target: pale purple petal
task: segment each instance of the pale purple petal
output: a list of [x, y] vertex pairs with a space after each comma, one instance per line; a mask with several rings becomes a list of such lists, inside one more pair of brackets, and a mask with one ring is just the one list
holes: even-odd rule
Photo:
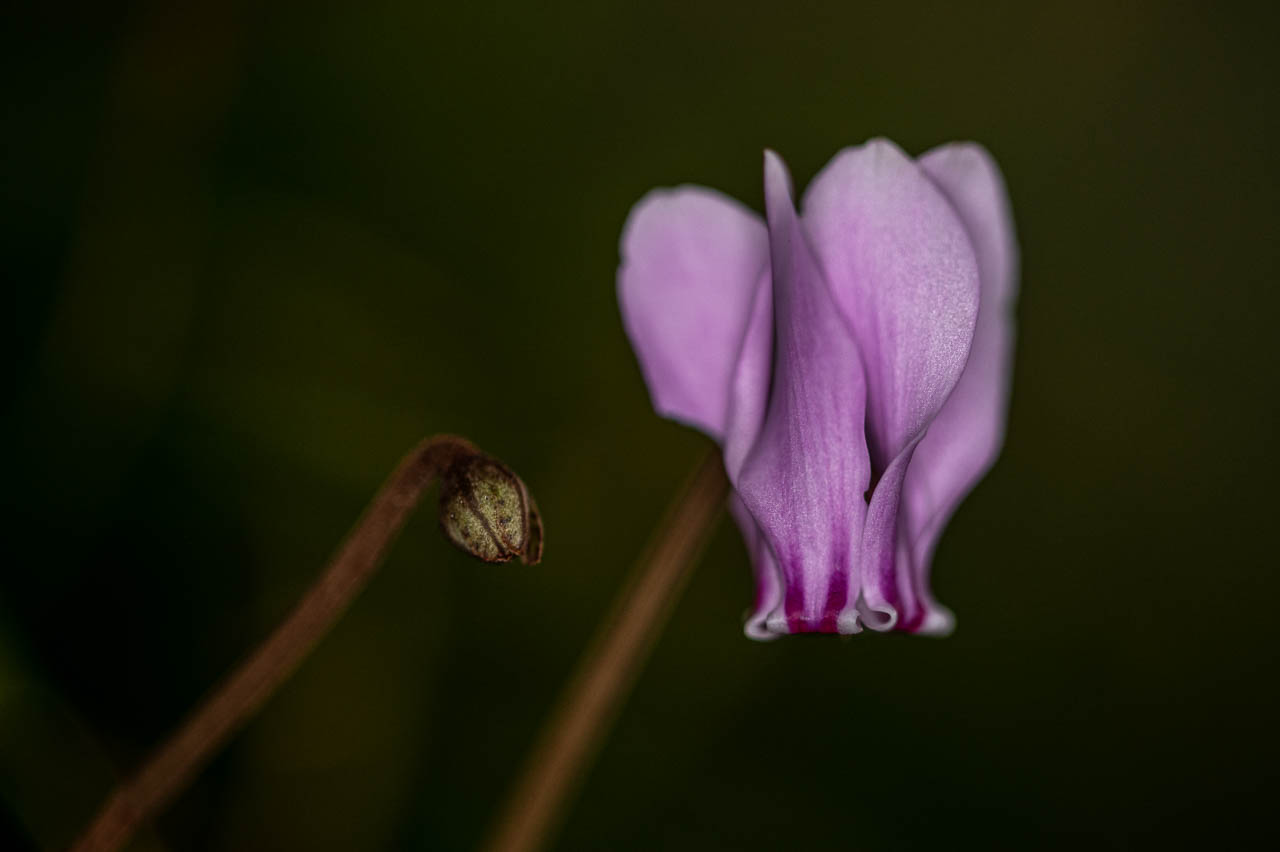
[[902, 614], [919, 608], [911, 584], [911, 562], [899, 560], [897, 546], [899, 525], [901, 521], [899, 510], [904, 479], [918, 442], [914, 440], [890, 462], [873, 489], [868, 507], [862, 540], [860, 584], [861, 596], [858, 607], [862, 623], [874, 630], [890, 630], [897, 626]]
[[731, 481], [736, 483], [747, 455], [754, 446], [765, 419], [772, 383], [774, 323], [771, 269], [765, 268], [756, 287], [755, 298], [733, 374], [727, 420], [723, 441], [725, 466]]
[[865, 419], [863, 370], [853, 336], [833, 301], [795, 212], [785, 167], [773, 152], [765, 152], [765, 191], [770, 240], [774, 331], [773, 380], [763, 427], [733, 484], [761, 531], [780, 572], [783, 588], [781, 608], [756, 613], [750, 623], [771, 632], [854, 632], [858, 629], [855, 605], [859, 537], [866, 505], [862, 496], [870, 480], [870, 466], [860, 426]]
[[838, 154], [811, 183], [804, 200], [804, 224], [837, 303], [853, 328], [867, 367], [868, 441], [874, 467], [881, 471], [928, 425], [954, 387], [970, 350], [980, 291], [974, 253], [968, 236], [954, 209], [917, 163], [888, 140], [874, 140]]
[[852, 328], [866, 368], [866, 441], [875, 478], [860, 555], [864, 621], [878, 629], [889, 629], [903, 610], [916, 607], [910, 567], [897, 560], [898, 510], [903, 483], [915, 447], [956, 384], [968, 356], [979, 302], [979, 280], [972, 244], [955, 210], [918, 164], [887, 140], [875, 140], [838, 154], [809, 186], [804, 203], [804, 225], [839, 307]]
[[744, 626], [744, 631], [748, 637], [759, 640], [770, 640], [786, 634], [786, 630], [775, 631], [768, 627], [767, 622], [771, 614], [782, 611], [784, 588], [780, 570], [763, 534], [750, 512], [735, 493], [729, 500], [729, 509], [740, 529], [756, 575], [757, 591], [752, 610]]
[[918, 612], [904, 613], [903, 628], [925, 632], [945, 632], [951, 625], [951, 614], [934, 602], [928, 588], [928, 571], [939, 536], [960, 502], [995, 461], [1003, 441], [1011, 374], [1014, 335], [1013, 304], [1017, 287], [1017, 243], [1001, 172], [985, 149], [975, 144], [950, 144], [933, 150], [921, 157], [919, 162], [957, 212], [975, 248], [981, 283], [981, 301], [969, 358], [957, 385], [918, 446], [904, 483], [900, 548], [911, 558], [917, 595], [924, 605]]
[[618, 273], [618, 292], [624, 324], [638, 357], [656, 410], [662, 415], [693, 425], [719, 440], [725, 429], [731, 382], [756, 288], [768, 263], [768, 240], [763, 221], [746, 207], [712, 190], [696, 187], [652, 191], [632, 209], [621, 238], [621, 262]]

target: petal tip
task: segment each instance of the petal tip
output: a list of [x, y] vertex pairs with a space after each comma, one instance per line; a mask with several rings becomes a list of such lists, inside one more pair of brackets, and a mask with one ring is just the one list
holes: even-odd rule
[[860, 633], [862, 629], [859, 616], [856, 610], [847, 610], [839, 614], [836, 622], [837, 632], [842, 635], [850, 635]]
[[793, 194], [790, 173], [785, 163], [779, 155], [771, 149], [764, 149], [764, 181], [767, 206], [771, 197], [790, 199]]
[[883, 136], [878, 136], [867, 139], [861, 147], [866, 149], [870, 153], [881, 156], [888, 156], [907, 159], [905, 151], [895, 141]]
[[954, 631], [956, 624], [956, 619], [951, 610], [936, 604], [930, 608], [921, 624], [914, 632], [919, 635], [943, 638], [950, 635]]
[[986, 147], [977, 142], [966, 140], [947, 143], [933, 148], [921, 155], [920, 160], [943, 161], [951, 161], [972, 168], [982, 167], [994, 170], [994, 159]]
[[774, 641], [783, 635], [768, 628], [765, 618], [756, 616], [749, 619], [744, 626], [744, 633], [747, 638], [757, 641], [765, 642]]
[[870, 605], [864, 597], [860, 597], [856, 605], [856, 617], [862, 627], [878, 632], [887, 632], [893, 630], [899, 622], [899, 613], [897, 608], [885, 601]]
[[[822, 173], [842, 173], [846, 170], [866, 169], [873, 173], [883, 171], [886, 167], [891, 168], [914, 167], [914, 162], [897, 143], [885, 137], [874, 137], [858, 145], [849, 146], [837, 152], [823, 169]], [[810, 188], [819, 181], [816, 177]]]

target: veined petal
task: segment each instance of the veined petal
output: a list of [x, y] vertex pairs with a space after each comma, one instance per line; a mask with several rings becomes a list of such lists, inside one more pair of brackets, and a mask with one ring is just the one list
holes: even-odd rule
[[838, 154], [811, 184], [804, 200], [804, 223], [838, 306], [854, 331], [866, 369], [866, 437], [872, 470], [877, 477], [862, 538], [859, 575], [864, 623], [876, 629], [890, 629], [903, 612], [918, 609], [910, 564], [898, 559], [899, 509], [904, 481], [918, 443], [957, 383], [969, 354], [979, 302], [978, 270], [969, 236], [951, 204], [918, 164], [887, 140], [874, 140]]
[[725, 467], [731, 482], [736, 483], [746, 458], [753, 447], [763, 425], [772, 386], [772, 368], [774, 349], [774, 320], [771, 270], [766, 266], [756, 287], [754, 300], [739, 354], [734, 367], [727, 420], [723, 442]]
[[861, 596], [858, 607], [862, 623], [874, 630], [890, 630], [897, 626], [904, 612], [913, 612], [922, 606], [914, 599], [914, 588], [911, 584], [911, 562], [901, 558], [897, 548], [901, 518], [900, 508], [904, 479], [919, 441], [913, 441], [892, 460], [872, 492], [863, 533], [859, 577]]
[[730, 386], [755, 292], [768, 261], [768, 237], [762, 220], [743, 205], [714, 191], [696, 186], [651, 192], [633, 207], [621, 236], [621, 262], [618, 272], [618, 294], [625, 327], [639, 360], [656, 410], [662, 415], [693, 425], [720, 441], [723, 435], [729, 404]]
[[785, 634], [786, 630], [776, 632], [768, 627], [767, 622], [771, 614], [782, 611], [784, 590], [781, 572], [765, 538], [754, 518], [736, 493], [729, 498], [729, 509], [740, 529], [756, 575], [757, 589], [752, 610], [744, 626], [744, 632], [750, 638], [761, 640], [771, 640]]
[[975, 249], [982, 294], [971, 350], [960, 379], [920, 443], [907, 472], [904, 487], [899, 550], [910, 557], [917, 599], [924, 605], [915, 612], [904, 613], [902, 628], [922, 632], [946, 632], [953, 623], [949, 612], [934, 603], [928, 587], [929, 568], [938, 539], [955, 509], [995, 460], [1003, 442], [1011, 377], [1014, 335], [1013, 306], [1017, 288], [1017, 245], [1007, 194], [998, 167], [983, 147], [973, 144], [949, 144], [926, 153], [918, 161], [958, 213]]
[[837, 303], [855, 332], [866, 367], [868, 443], [874, 469], [881, 472], [930, 423], [957, 382], [969, 352], [979, 300], [979, 284], [974, 252], [967, 234], [953, 208], [920, 167], [888, 140], [874, 140], [838, 154], [811, 183], [804, 200], [804, 225]]
[[782, 597], [768, 613], [759, 610], [747, 627], [773, 634], [788, 632], [856, 632], [856, 585], [859, 539], [866, 508], [863, 496], [870, 479], [870, 466], [861, 426], [864, 421], [865, 385], [857, 346], [831, 295], [796, 215], [786, 168], [774, 153], [765, 152], [765, 190], [771, 254], [773, 335], [773, 378], [763, 425], [733, 484], [762, 533], [782, 581]]

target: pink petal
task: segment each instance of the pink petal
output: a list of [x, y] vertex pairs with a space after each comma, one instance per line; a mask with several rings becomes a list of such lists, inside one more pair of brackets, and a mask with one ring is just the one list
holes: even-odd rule
[[776, 632], [768, 627], [768, 619], [774, 612], [781, 613], [784, 592], [782, 575], [762, 531], [740, 498], [735, 494], [730, 497], [729, 509], [741, 531], [756, 575], [757, 591], [753, 607], [744, 627], [745, 634], [750, 638], [761, 640], [770, 640], [786, 634], [785, 630]]
[[773, 288], [771, 271], [767, 266], [755, 288], [755, 296], [738, 358], [734, 367], [727, 420], [723, 443], [725, 464], [730, 480], [737, 483], [742, 466], [764, 424], [773, 378], [774, 338]]
[[834, 302], [794, 210], [786, 168], [774, 153], [765, 152], [765, 191], [771, 249], [773, 317], [773, 376], [764, 423], [733, 484], [764, 537], [782, 577], [782, 600], [766, 613], [758, 609], [747, 628], [770, 632], [856, 632], [857, 561], [870, 468], [861, 428], [864, 418], [864, 381], [857, 346]]
[[1013, 304], [1017, 288], [1017, 247], [1009, 204], [999, 169], [984, 148], [974, 144], [948, 144], [921, 156], [919, 163], [953, 205], [975, 248], [981, 284], [981, 300], [970, 355], [958, 383], [919, 445], [905, 479], [901, 549], [909, 554], [914, 572], [913, 582], [922, 607], [904, 618], [903, 628], [924, 632], [947, 632], [953, 622], [949, 612], [935, 603], [928, 589], [928, 574], [933, 553], [943, 528], [962, 500], [994, 462], [1003, 442], [1011, 375], [1014, 334]]
[[656, 410], [662, 415], [693, 425], [719, 440], [723, 436], [729, 404], [730, 386], [756, 287], [768, 265], [768, 237], [761, 219], [737, 202], [711, 190], [695, 187], [653, 191], [634, 206], [623, 230], [617, 286], [624, 324], [638, 357]]
[[876, 140], [838, 154], [809, 186], [804, 203], [804, 224], [839, 307], [855, 333], [866, 370], [866, 436], [872, 469], [879, 478], [869, 504], [860, 560], [863, 619], [878, 629], [890, 629], [903, 610], [916, 607], [910, 567], [897, 560], [898, 510], [904, 480], [916, 446], [957, 383], [970, 351], [979, 299], [978, 270], [969, 237], [953, 207], [921, 168], [890, 141]]

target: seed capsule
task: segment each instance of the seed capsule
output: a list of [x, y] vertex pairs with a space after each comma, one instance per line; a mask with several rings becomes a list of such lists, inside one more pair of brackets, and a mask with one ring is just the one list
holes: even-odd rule
[[524, 483], [505, 465], [493, 458], [478, 453], [459, 458], [446, 470], [440, 500], [440, 523], [445, 534], [457, 547], [486, 562], [506, 562], [518, 555], [528, 564], [535, 564], [541, 556], [541, 523]]

